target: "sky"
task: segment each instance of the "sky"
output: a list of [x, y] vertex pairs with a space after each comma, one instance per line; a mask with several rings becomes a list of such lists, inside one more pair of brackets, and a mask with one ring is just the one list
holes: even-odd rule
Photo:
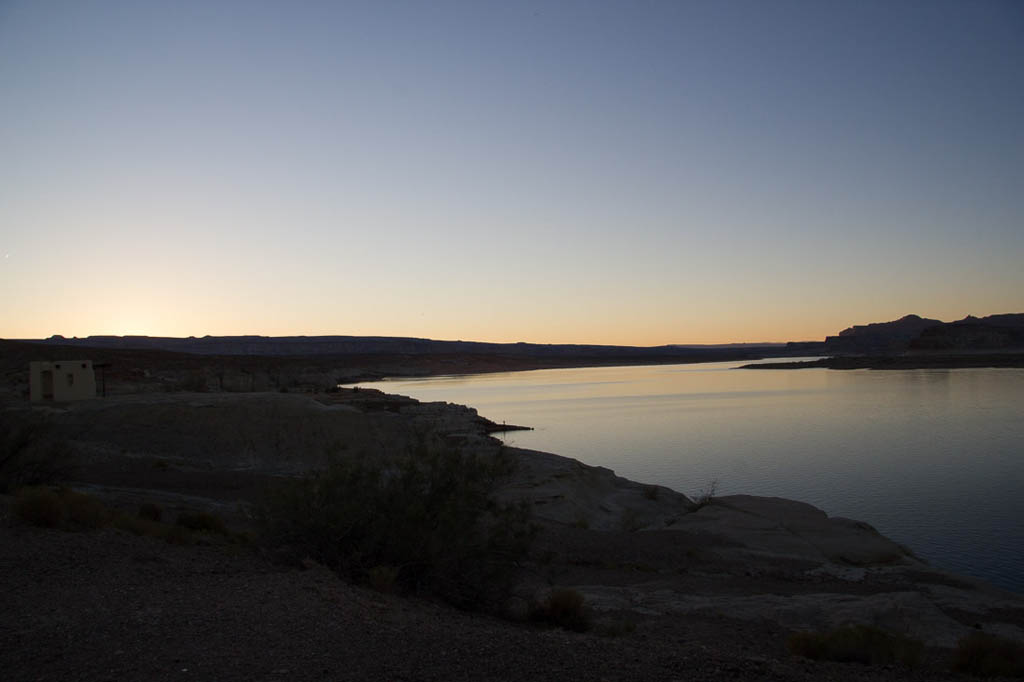
[[0, 0], [0, 338], [103, 335], [381, 335], [473, 340], [642, 345], [813, 340], [858, 324], [916, 314], [945, 320], [1024, 310], [1024, 3], [988, 1], [772, 1], [345, 2]]

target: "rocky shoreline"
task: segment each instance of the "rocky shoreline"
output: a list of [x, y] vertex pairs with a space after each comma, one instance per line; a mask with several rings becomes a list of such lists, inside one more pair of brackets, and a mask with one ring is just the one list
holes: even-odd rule
[[[303, 571], [275, 566], [258, 553], [215, 543], [183, 548], [110, 529], [81, 534], [31, 528], [14, 517], [5, 498], [0, 557], [0, 664], [11, 679], [180, 679], [187, 673], [200, 679], [504, 679], [562, 677], [570, 679], [958, 679], [944, 670], [950, 651], [964, 635], [979, 631], [1024, 641], [1024, 597], [930, 567], [862, 522], [828, 516], [810, 505], [788, 500], [735, 495], [695, 502], [674, 490], [617, 477], [612, 471], [548, 453], [506, 448], [518, 464], [498, 492], [503, 500], [526, 500], [542, 530], [502, 620], [462, 613], [437, 604], [383, 596], [344, 584], [316, 565]], [[232, 527], [245, 529], [247, 507], [275, 479], [323, 466], [329, 456], [369, 457], [381, 452], [405, 450], [425, 432], [486, 458], [504, 449], [490, 434], [499, 427], [465, 406], [423, 402], [366, 389], [312, 395], [272, 393], [149, 393], [41, 408], [7, 402], [4, 414], [46, 416], [51, 436], [69, 444], [74, 454], [64, 478], [116, 508], [132, 511], [145, 502], [159, 504], [168, 515], [191, 511], [215, 512]], [[830, 663], [794, 657], [785, 647], [786, 636], [795, 631], [823, 632], [847, 624], [864, 624], [923, 643], [926, 653], [920, 669]], [[515, 621], [554, 588], [572, 588], [584, 596], [596, 627], [586, 635], [547, 630]]]

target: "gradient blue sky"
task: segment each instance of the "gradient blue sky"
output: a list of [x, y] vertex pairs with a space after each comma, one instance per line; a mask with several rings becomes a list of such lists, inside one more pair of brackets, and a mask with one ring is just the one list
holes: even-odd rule
[[1024, 310], [1024, 2], [825, 2], [116, 2], [0, 1], [0, 337], [104, 334], [364, 334], [503, 341], [653, 344], [816, 339], [848, 326], [914, 313], [944, 319]]

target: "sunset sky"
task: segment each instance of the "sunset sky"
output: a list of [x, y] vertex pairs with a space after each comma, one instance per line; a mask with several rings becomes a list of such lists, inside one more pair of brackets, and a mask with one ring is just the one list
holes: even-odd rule
[[820, 339], [847, 326], [915, 314], [944, 319], [1024, 310], [1024, 3], [1017, 1], [857, 1], [389, 2], [0, 1], [0, 338], [111, 334], [394, 335], [466, 340], [636, 344], [745, 342]]

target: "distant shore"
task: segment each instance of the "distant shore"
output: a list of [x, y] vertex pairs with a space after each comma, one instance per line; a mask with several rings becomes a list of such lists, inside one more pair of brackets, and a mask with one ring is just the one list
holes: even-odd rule
[[[205, 354], [148, 348], [93, 347], [80, 343], [64, 344], [0, 340], [0, 375], [7, 381], [0, 381], [0, 391], [28, 398], [28, 362], [77, 358], [88, 359], [104, 369], [97, 379], [109, 395], [149, 392], [255, 392], [264, 391], [311, 392], [331, 390], [338, 385], [392, 378], [410, 378], [582, 367], [681, 364], [708, 362], [748, 362], [775, 355], [783, 357], [781, 349], [770, 347], [708, 348], [663, 347], [649, 348], [474, 344], [458, 342], [414, 342], [396, 352], [397, 343], [374, 346], [369, 340], [352, 352], [283, 355]], [[460, 349], [460, 344], [473, 349]]]
[[873, 356], [836, 356], [811, 361], [777, 362], [743, 365], [738, 369], [791, 369], [824, 368], [840, 370], [861, 369], [889, 370], [925, 369], [988, 368], [1017, 368], [1024, 367], [1024, 353], [1002, 353], [966, 354], [950, 355], [923, 355]]

